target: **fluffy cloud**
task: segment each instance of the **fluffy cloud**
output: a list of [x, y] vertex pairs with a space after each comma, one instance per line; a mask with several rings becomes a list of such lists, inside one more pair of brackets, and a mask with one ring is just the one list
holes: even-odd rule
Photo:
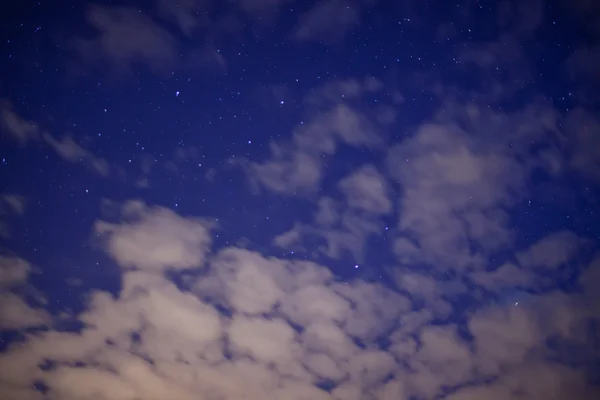
[[[435, 121], [421, 125], [414, 136], [391, 149], [388, 158], [389, 172], [402, 184], [403, 193], [400, 203], [399, 229], [403, 233], [396, 245], [396, 252], [403, 263], [423, 262], [447, 268], [464, 268], [482, 266], [483, 255], [509, 247], [513, 241], [506, 210], [526, 196], [532, 172], [539, 170], [552, 174], [560, 173], [562, 161], [557, 150], [558, 137], [555, 113], [545, 105], [535, 104], [511, 115], [471, 106], [460, 107], [452, 102], [437, 116]], [[546, 145], [533, 150], [536, 140]]]
[[19, 258], [0, 255], [0, 330], [15, 330], [39, 326], [43, 326], [49, 324], [51, 320], [49, 314], [45, 311], [39, 308], [35, 308], [30, 305], [31, 301], [28, 301], [22, 290], [27, 284], [28, 277], [32, 269], [28, 262]]
[[[592, 395], [581, 372], [540, 356], [551, 351], [544, 343], [550, 337], [587, 342], [573, 328], [594, 314], [573, 312], [586, 298], [571, 300], [564, 296], [539, 297], [539, 301], [518, 307], [490, 306], [466, 317], [466, 325], [431, 325], [432, 315], [414, 310], [411, 299], [381, 284], [357, 280], [350, 282], [338, 281], [327, 268], [310, 262], [267, 257], [253, 251], [231, 247], [209, 255], [210, 227], [204, 220], [181, 217], [170, 210], [133, 201], [121, 206], [122, 220], [117, 223], [97, 222], [94, 231], [105, 235], [105, 250], [123, 268], [121, 290], [115, 294], [97, 291], [90, 294], [85, 311], [75, 317], [84, 325], [78, 333], [53, 330], [49, 319], [31, 313], [30, 309], [19, 312], [20, 323], [47, 325], [51, 329], [30, 334], [25, 341], [13, 344], [0, 357], [0, 390], [10, 398], [113, 399], [197, 399], [200, 392], [204, 398], [376, 399], [429, 398], [450, 394], [458, 399], [485, 393], [491, 398], [517, 392], [529, 393], [532, 399], [546, 393]], [[417, 276], [404, 275], [398, 286], [417, 296], [424, 284], [424, 297], [434, 300], [442, 293], [462, 292], [458, 285], [420, 282]], [[29, 266], [21, 260], [4, 258], [1, 279], [4, 288], [25, 283]], [[184, 288], [171, 281], [163, 272], [171, 268], [196, 269]], [[551, 391], [536, 384], [540, 377], [557, 378]], [[559, 308], [565, 317], [560, 324], [548, 316]], [[515, 379], [527, 371], [531, 379]]]
[[273, 240], [274, 244], [284, 249], [307, 252], [307, 248], [303, 244], [305, 239], [316, 239], [319, 243], [317, 247], [312, 247], [312, 254], [323, 254], [331, 258], [340, 258], [346, 251], [350, 254], [359, 262], [363, 260], [365, 243], [368, 238], [373, 235], [380, 235], [384, 228], [381, 223], [364, 215], [357, 214], [351, 208], [339, 213], [331, 208], [335, 206], [331, 199], [323, 198], [319, 202], [319, 209], [314, 217], [316, 227], [309, 224], [295, 223], [291, 229], [276, 236]]
[[122, 209], [122, 217], [125, 223], [115, 224], [99, 220], [95, 225], [95, 233], [103, 238], [108, 253], [118, 261], [121, 266], [154, 270], [166, 267], [179, 268], [188, 268], [201, 266], [211, 242], [209, 231], [211, 224], [204, 221], [184, 218], [167, 209], [158, 207], [152, 208], [139, 201], [132, 201], [125, 204]]

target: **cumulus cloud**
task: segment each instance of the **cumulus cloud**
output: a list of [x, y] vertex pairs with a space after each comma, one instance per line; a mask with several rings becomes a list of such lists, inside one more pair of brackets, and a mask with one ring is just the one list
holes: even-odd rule
[[[512, 235], [506, 210], [527, 195], [530, 178], [533, 171], [545, 171], [551, 174], [559, 173], [562, 163], [553, 134], [557, 131], [555, 114], [544, 106], [534, 105], [513, 115], [467, 106], [459, 111], [451, 106], [438, 116], [437, 122], [429, 122], [420, 126], [414, 136], [402, 142], [390, 150], [388, 158], [388, 169], [402, 186], [403, 193], [400, 202], [399, 230], [403, 233], [396, 244], [396, 251], [402, 263], [425, 262], [439, 267], [462, 268], [481, 266], [486, 253], [504, 249], [512, 244]], [[549, 144], [531, 151], [536, 141]]]
[[[123, 268], [121, 288], [118, 293], [92, 292], [82, 313], [75, 316], [84, 326], [78, 333], [47, 330], [29, 334], [25, 341], [12, 344], [0, 357], [0, 390], [10, 398], [113, 399], [183, 399], [210, 398], [371, 399], [431, 398], [451, 394], [450, 398], [469, 399], [485, 393], [489, 398], [504, 398], [512, 393], [528, 393], [531, 398], [560, 398], [566, 393], [577, 393], [580, 398], [593, 398], [584, 374], [570, 366], [542, 357], [550, 353], [545, 338], [582, 339], [569, 328], [585, 322], [591, 314], [573, 313], [578, 303], [563, 296], [540, 297], [540, 301], [519, 307], [490, 306], [466, 317], [466, 325], [431, 325], [432, 317], [421, 311], [415, 311], [411, 299], [379, 283], [337, 280], [328, 268], [311, 262], [268, 257], [251, 250], [229, 247], [210, 255], [210, 228], [204, 220], [186, 218], [166, 209], [131, 200], [120, 207], [121, 220], [115, 223], [97, 222], [93, 231], [105, 235], [104, 250]], [[4, 289], [27, 281], [28, 263], [18, 259], [3, 259], [0, 280]], [[176, 268], [197, 271], [184, 287], [176, 285], [164, 272]], [[425, 284], [407, 275], [398, 284], [415, 294]], [[19, 311], [19, 321], [28, 325], [49, 321], [27, 311]], [[551, 390], [537, 383], [541, 377], [554, 378]], [[564, 324], [547, 317], [560, 308]], [[433, 281], [427, 295], [433, 299], [437, 291]], [[1, 311], [3, 315], [17, 315], [18, 308], [8, 303], [13, 313]]]
[[18, 257], [0, 255], [0, 331], [15, 330], [39, 326], [45, 326], [51, 322], [49, 314], [42, 309], [33, 307], [24, 295], [23, 288], [27, 285], [28, 277], [32, 269], [28, 262]]
[[183, 218], [168, 209], [157, 207], [152, 208], [139, 201], [131, 201], [123, 205], [122, 210], [123, 223], [111, 223], [104, 221], [98, 221], [95, 225], [95, 233], [102, 238], [108, 253], [118, 261], [123, 267], [146, 269], [160, 269], [166, 266], [174, 268], [188, 268], [202, 266], [208, 248], [211, 242], [209, 231], [211, 224], [205, 221]]
[[319, 208], [314, 218], [314, 225], [301, 223], [295, 223], [292, 228], [276, 236], [273, 241], [277, 246], [289, 250], [307, 252], [307, 248], [303, 244], [306, 239], [317, 239], [318, 245], [311, 248], [311, 255], [323, 254], [331, 258], [338, 259], [346, 253], [350, 254], [359, 262], [363, 260], [365, 243], [368, 237], [382, 233], [383, 228], [382, 223], [365, 215], [358, 214], [351, 209], [347, 209], [342, 212], [337, 211], [333, 207], [341, 208], [332, 200], [328, 198], [321, 198], [318, 203]]

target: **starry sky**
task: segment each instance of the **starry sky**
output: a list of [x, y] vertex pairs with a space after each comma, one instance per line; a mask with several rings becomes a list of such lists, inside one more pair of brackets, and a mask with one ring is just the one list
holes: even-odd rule
[[600, 399], [600, 41], [600, 3], [590, 0], [421, 1], [347, 0], [258, 0], [22, 1], [0, 5], [0, 398], [8, 400], [260, 400]]

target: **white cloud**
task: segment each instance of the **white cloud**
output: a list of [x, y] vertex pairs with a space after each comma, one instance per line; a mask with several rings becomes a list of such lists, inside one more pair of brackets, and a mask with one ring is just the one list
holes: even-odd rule
[[387, 184], [383, 176], [372, 166], [368, 165], [360, 168], [349, 176], [340, 181], [339, 186], [345, 196], [350, 207], [360, 209], [375, 214], [388, 214], [392, 209], [392, 205], [388, 195], [388, 191]]
[[[432, 323], [436, 317], [430, 306], [417, 311], [407, 298], [381, 284], [356, 280], [348, 282], [337, 281], [328, 268], [310, 262], [267, 257], [259, 253], [231, 247], [208, 257], [209, 229], [202, 220], [181, 217], [170, 210], [148, 206], [139, 202], [127, 202], [120, 210], [124, 220], [117, 224], [97, 223], [107, 235], [106, 250], [123, 268], [121, 291], [115, 295], [96, 290], [88, 298], [85, 311], [76, 317], [86, 326], [79, 334], [51, 330], [30, 334], [25, 341], [13, 344], [0, 357], [0, 391], [27, 399], [41, 398], [31, 384], [38, 379], [48, 387], [48, 398], [75, 399], [197, 399], [200, 392], [207, 398], [238, 399], [369, 399], [380, 400], [443, 396], [448, 388], [456, 388], [452, 398], [467, 399], [483, 394], [505, 399], [517, 390], [534, 397], [575, 393], [582, 399], [589, 393], [584, 374], [542, 357], [553, 353], [545, 345], [546, 338], [557, 337], [586, 345], [587, 337], [577, 332], [593, 314], [575, 311], [593, 297], [595, 286], [590, 282], [584, 296], [546, 295], [518, 307], [495, 306], [464, 315], [466, 326]], [[404, 273], [398, 280], [400, 287], [433, 303], [443, 294], [463, 293], [460, 284], [452, 281], [438, 282], [421, 275]], [[3, 288], [26, 283], [27, 263], [8, 258], [2, 276]], [[161, 272], [170, 267], [196, 268], [189, 290], [180, 289]], [[29, 326], [45, 319], [25, 308], [19, 318]], [[325, 381], [334, 387], [330, 392], [318, 387]], [[551, 387], [537, 383], [542, 380], [553, 378]], [[588, 279], [592, 280], [597, 268], [590, 267]], [[490, 378], [491, 383], [483, 386], [481, 378]]]
[[17, 257], [9, 257], [0, 255], [0, 289], [9, 288], [13, 286], [25, 283], [31, 270], [30, 264], [26, 261]]
[[137, 201], [126, 203], [123, 207], [123, 223], [115, 224], [99, 220], [95, 225], [95, 233], [105, 238], [105, 245], [109, 254], [123, 267], [134, 267], [142, 269], [159, 270], [165, 267], [180, 268], [198, 267], [202, 265], [211, 242], [209, 231], [211, 224], [207, 222], [191, 218], [187, 219], [180, 216], [168, 209], [159, 207], [149, 207], [142, 203]]
[[[534, 103], [526, 109], [510, 114], [495, 112], [474, 106], [461, 107], [454, 102], [449, 102], [448, 107], [435, 118], [435, 122], [425, 123], [418, 128], [416, 134], [391, 149], [388, 158], [389, 173], [402, 185], [399, 227], [402, 234], [396, 246], [396, 252], [403, 263], [425, 262], [441, 268], [463, 269], [483, 266], [484, 254], [509, 248], [513, 239], [507, 210], [527, 194], [530, 175], [535, 169], [543, 169], [552, 174], [559, 172], [560, 161], [556, 156], [557, 127], [555, 114], [544, 104]], [[538, 140], [548, 144], [531, 149]]]
[[50, 315], [44, 310], [30, 306], [24, 297], [20, 295], [18, 290], [27, 286], [29, 275], [33, 269], [27, 261], [17, 257], [11, 257], [0, 255], [0, 330], [17, 330], [25, 328], [34, 327], [45, 326], [51, 323]]
[[28, 327], [45, 326], [51, 322], [49, 315], [43, 310], [31, 308], [22, 298], [12, 293], [0, 293], [0, 330], [14, 330]]
[[[323, 225], [315, 227], [307, 224], [296, 223], [290, 230], [276, 236], [273, 241], [275, 245], [285, 249], [297, 251], [307, 251], [302, 241], [307, 238], [322, 239], [323, 245], [312, 249], [314, 254], [319, 253], [323, 254], [330, 258], [338, 259], [346, 252], [353, 256], [356, 261], [362, 262], [364, 255], [366, 239], [372, 235], [380, 234], [383, 228], [381, 223], [370, 218], [356, 214], [352, 210], [348, 210], [339, 216], [331, 215], [325, 216], [320, 209], [315, 216], [316, 223]], [[330, 218], [334, 216], [340, 220], [334, 223], [323, 218]], [[331, 226], [326, 225], [325, 222], [331, 222]]]

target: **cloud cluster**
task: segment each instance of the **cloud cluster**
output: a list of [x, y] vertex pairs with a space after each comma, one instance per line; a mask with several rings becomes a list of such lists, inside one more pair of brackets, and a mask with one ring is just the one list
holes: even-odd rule
[[[360, 280], [339, 282], [326, 267], [310, 262], [268, 257], [249, 250], [231, 247], [210, 254], [210, 227], [202, 220], [180, 216], [172, 211], [135, 201], [122, 205], [122, 221], [114, 223], [98, 222], [94, 230], [105, 235], [104, 249], [122, 268], [122, 281], [119, 293], [92, 292], [83, 313], [71, 316], [84, 324], [80, 332], [62, 331], [45, 316], [23, 304], [17, 313], [14, 303], [4, 301], [2, 315], [12, 317], [11, 328], [45, 324], [49, 329], [27, 333], [25, 341], [14, 343], [0, 358], [0, 390], [7, 399], [254, 399], [274, 398], [299, 399], [385, 399], [432, 398], [448, 394], [450, 399], [501, 398], [561, 399], [566, 395], [592, 399], [595, 394], [580, 369], [560, 361], [561, 352], [588, 344], [589, 337], [581, 329], [593, 314], [582, 306], [594, 299], [600, 264], [595, 260], [582, 283], [587, 287], [580, 295], [548, 294], [520, 306], [487, 306], [465, 316], [464, 323], [435, 323], [426, 309], [415, 309], [410, 280], [403, 279], [396, 290]], [[23, 260], [2, 258], [0, 280], [3, 296], [8, 300], [7, 289], [26, 281], [28, 266]], [[183, 286], [167, 278], [173, 270], [189, 274]], [[548, 347], [549, 339], [568, 347]], [[436, 298], [436, 287], [429, 294]]]
[[393, 121], [393, 115], [383, 119], [382, 110], [373, 110], [372, 115], [368, 115], [356, 108], [356, 102], [367, 93], [373, 93], [381, 90], [381, 84], [372, 78], [361, 80], [353, 80], [333, 82], [324, 86], [308, 97], [307, 101], [314, 109], [307, 122], [301, 121], [292, 134], [292, 139], [288, 141], [271, 143], [271, 158], [263, 162], [244, 160], [240, 162], [254, 183], [276, 192], [284, 194], [312, 194], [319, 188], [326, 165], [326, 158], [334, 155], [338, 147], [342, 144], [357, 148], [376, 149], [381, 147], [384, 142], [380, 129]]
[[[390, 145], [384, 133], [399, 111], [386, 106], [364, 106], [366, 96], [389, 96], [382, 82], [372, 78], [337, 80], [316, 89], [304, 100], [309, 114], [287, 140], [273, 142], [267, 160], [236, 159], [255, 188], [312, 201], [314, 213], [310, 222], [299, 222], [272, 240], [281, 248], [337, 259], [347, 252], [362, 261], [368, 237], [382, 235], [386, 221], [396, 221], [390, 230], [395, 260], [388, 272], [392, 282], [340, 279], [325, 265], [294, 257], [277, 257], [238, 247], [212, 248], [214, 222], [136, 200], [128, 201], [90, 228], [98, 246], [120, 267], [120, 288], [116, 293], [92, 290], [81, 313], [52, 316], [29, 293], [30, 263], [15, 256], [0, 255], [0, 330], [21, 334], [0, 356], [0, 392], [6, 399], [115, 400], [146, 399], [287, 399], [360, 400], [437, 399], [599, 399], [598, 377], [600, 309], [600, 254], [590, 254], [590, 239], [563, 228], [517, 249], [511, 210], [526, 199], [536, 174], [549, 178], [573, 176], [594, 183], [600, 178], [599, 119], [583, 106], [562, 115], [547, 101], [536, 98], [510, 111], [498, 106], [531, 82], [521, 43], [540, 27], [541, 1], [517, 6], [504, 5], [498, 20], [500, 35], [491, 42], [457, 46], [460, 72], [476, 73], [484, 84], [464, 93], [450, 85], [432, 85], [441, 107], [430, 119], [417, 125], [400, 141]], [[160, 72], [208, 60], [223, 65], [224, 60], [209, 47], [180, 56], [178, 34], [193, 38], [199, 31], [216, 36], [235, 29], [235, 18], [209, 19], [210, 1], [176, 1], [157, 1], [155, 18], [131, 8], [90, 7], [88, 20], [97, 31], [93, 37], [75, 41], [75, 48], [85, 62], [106, 62], [123, 74], [141, 62]], [[3, 103], [0, 109], [2, 131], [20, 144], [45, 143], [67, 162], [83, 162], [102, 176], [111, 173], [107, 163], [69, 138], [56, 139]], [[360, 11], [371, 3], [331, 0], [316, 3], [300, 20], [293, 36], [300, 40], [338, 40], [360, 22]], [[370, 151], [386, 162], [354, 165], [329, 187], [323, 189], [328, 167], [341, 147]], [[252, 18], [278, 12], [285, 0], [240, 0], [231, 2]], [[24, 213], [23, 199], [11, 194], [0, 198], [0, 216]], [[145, 176], [151, 171], [152, 157], [141, 165]], [[580, 73], [581, 61], [570, 61], [574, 72]], [[192, 156], [181, 148], [176, 159]]]
[[330, 197], [324, 196], [317, 201], [317, 208], [314, 214], [312, 224], [297, 223], [289, 230], [274, 237], [274, 244], [286, 250], [308, 252], [304, 244], [307, 239], [316, 239], [324, 243], [315, 250], [312, 255], [323, 254], [330, 258], [338, 259], [346, 252], [352, 255], [356, 261], [362, 262], [364, 257], [366, 240], [372, 235], [381, 235], [383, 231], [383, 224], [377, 217], [388, 214], [392, 211], [392, 203], [390, 199], [388, 184], [385, 179], [373, 165], [365, 165], [341, 180], [338, 185], [339, 191], [345, 196], [345, 201], [338, 201]]
[[[553, 140], [547, 140], [547, 135], [558, 131], [553, 109], [533, 106], [511, 115], [469, 105], [449, 104], [448, 108], [433, 120], [421, 125], [413, 137], [403, 141], [390, 150], [388, 162], [390, 174], [402, 185], [402, 196], [400, 202], [399, 229], [402, 234], [395, 247], [401, 262], [434, 264], [438, 267], [463, 268], [482, 266], [490, 252], [503, 250], [512, 245], [512, 234], [507, 210], [527, 195], [531, 174], [539, 170], [556, 173], [562, 162]], [[540, 143], [546, 144], [532, 153], [531, 150]]]
[[[155, 73], [164, 74], [180, 68], [214, 67], [223, 68], [225, 63], [221, 55], [213, 48], [207, 44], [185, 52], [179, 38], [164, 25], [146, 13], [133, 7], [92, 5], [87, 9], [87, 22], [96, 30], [96, 34], [89, 38], [80, 37], [73, 40], [70, 46], [83, 64], [89, 67], [107, 67], [119, 76], [126, 76], [134, 67], [147, 66]], [[197, 1], [186, 1], [179, 4], [158, 1], [158, 14], [176, 23], [184, 34], [190, 35], [201, 23], [197, 15], [197, 10], [204, 10], [207, 5]]]

